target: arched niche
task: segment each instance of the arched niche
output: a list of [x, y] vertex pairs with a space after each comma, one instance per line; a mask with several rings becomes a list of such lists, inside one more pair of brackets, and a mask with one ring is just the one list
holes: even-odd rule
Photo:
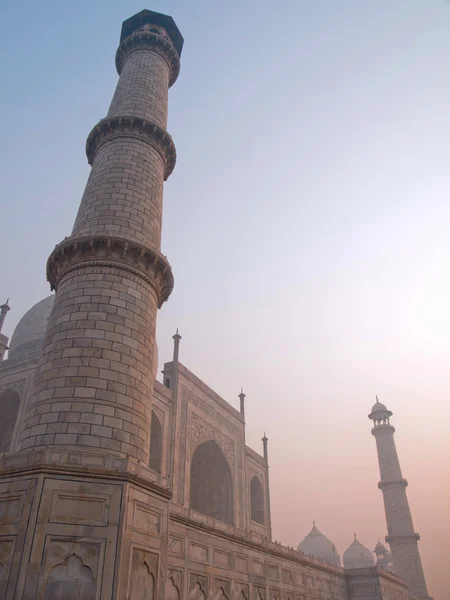
[[180, 600], [180, 592], [174, 581], [173, 577], [169, 577], [166, 584], [165, 596], [165, 600]]
[[233, 525], [233, 481], [228, 463], [219, 447], [215, 441], [211, 440], [200, 444], [194, 452], [191, 463], [190, 476], [190, 505], [193, 510]]
[[20, 396], [15, 390], [7, 389], [0, 393], [0, 452], [9, 452], [20, 405]]
[[263, 525], [265, 524], [264, 497], [263, 489], [260, 480], [256, 475], [251, 479], [250, 488], [251, 514], [251, 520]]
[[146, 563], [142, 562], [137, 568], [133, 570], [131, 577], [130, 593], [129, 600], [153, 600], [155, 595], [155, 580]]
[[161, 422], [153, 409], [152, 411], [150, 439], [150, 458], [149, 465], [151, 469], [159, 473], [161, 472], [163, 439], [163, 432]]
[[68, 599], [83, 598], [83, 600], [95, 600], [96, 594], [96, 583], [92, 571], [88, 566], [84, 565], [81, 559], [73, 553], [60, 564], [52, 568], [47, 579], [43, 597], [43, 600]]

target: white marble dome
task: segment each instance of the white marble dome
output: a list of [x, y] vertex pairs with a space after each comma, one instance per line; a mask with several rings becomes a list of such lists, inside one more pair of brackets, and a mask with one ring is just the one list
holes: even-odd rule
[[53, 294], [36, 303], [21, 319], [17, 325], [10, 341], [8, 359], [19, 358], [33, 358], [39, 354], [44, 340], [49, 319], [55, 296]]
[[350, 569], [361, 568], [374, 566], [374, 558], [372, 553], [369, 549], [359, 542], [355, 535], [354, 541], [344, 553], [343, 556], [344, 569]]
[[340, 566], [340, 558], [334, 543], [318, 530], [314, 523], [310, 532], [297, 547], [297, 550], [304, 553], [304, 554], [311, 555], [333, 565]]
[[386, 406], [382, 403], [377, 400], [377, 402], [373, 405], [372, 409], [372, 413], [381, 412], [388, 412], [388, 410]]

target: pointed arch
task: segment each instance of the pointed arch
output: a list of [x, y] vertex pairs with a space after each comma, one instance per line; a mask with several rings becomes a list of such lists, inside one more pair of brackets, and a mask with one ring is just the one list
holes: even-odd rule
[[152, 410], [151, 424], [150, 441], [150, 459], [149, 464], [150, 468], [159, 473], [161, 472], [162, 457], [163, 437], [163, 432], [161, 423], [154, 410]]
[[51, 570], [47, 579], [43, 597], [43, 600], [62, 600], [66, 598], [83, 598], [83, 600], [95, 600], [96, 592], [96, 585], [93, 573], [89, 567], [83, 564], [82, 560], [76, 554], [72, 554], [65, 559], [63, 563], [55, 566]]
[[263, 489], [260, 480], [256, 475], [251, 480], [250, 486], [251, 514], [251, 520], [263, 525], [265, 524], [264, 497]]
[[190, 476], [190, 505], [192, 509], [230, 524], [233, 524], [233, 481], [228, 463], [218, 445], [213, 439], [199, 445], [194, 452], [191, 463]]
[[166, 584], [165, 599], [166, 600], [179, 600], [180, 598], [180, 591], [176, 584], [175, 583], [173, 578], [169, 577]]
[[144, 560], [135, 570], [134, 568], [131, 575], [130, 600], [153, 600], [155, 593], [155, 579], [148, 566]]
[[0, 393], [0, 452], [10, 452], [12, 448], [10, 448], [14, 430], [20, 405], [20, 396], [15, 390], [7, 389]]

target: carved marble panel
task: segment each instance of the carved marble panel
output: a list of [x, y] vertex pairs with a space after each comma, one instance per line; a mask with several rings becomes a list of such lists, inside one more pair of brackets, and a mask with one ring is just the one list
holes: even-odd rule
[[225, 568], [229, 568], [230, 566], [230, 554], [229, 552], [221, 551], [223, 550], [214, 549], [213, 554], [213, 562], [215, 566], [223, 567]]
[[109, 514], [110, 496], [103, 494], [82, 493], [76, 494], [56, 489], [53, 491], [49, 522], [54, 523], [67, 523], [87, 525], [107, 526], [109, 522]]
[[236, 554], [235, 557], [235, 569], [240, 572], [245, 573], [248, 571], [248, 560], [246, 556]]
[[272, 579], [279, 579], [279, 570], [278, 566], [270, 563], [268, 563], [267, 568], [267, 576]]
[[54, 538], [48, 542], [46, 550], [45, 577], [41, 596], [42, 600], [52, 600], [56, 598], [64, 598], [64, 600], [77, 600], [81, 598], [85, 600], [98, 600], [100, 594], [99, 567], [103, 559], [102, 544], [89, 541], [83, 541], [76, 539]]
[[159, 512], [151, 509], [148, 505], [135, 499], [134, 503], [133, 516], [133, 529], [135, 530], [149, 535], [160, 536], [161, 532], [161, 516]]
[[269, 591], [269, 600], [280, 600], [281, 597], [280, 590], [272, 588]]
[[208, 591], [208, 581], [205, 575], [198, 574], [194, 572], [190, 572], [189, 577], [189, 600], [206, 600], [207, 595]]
[[183, 558], [184, 556], [184, 539], [173, 536], [169, 536], [168, 549], [169, 554]]
[[154, 600], [156, 594], [158, 575], [158, 555], [140, 548], [133, 548], [132, 553], [132, 562], [130, 574], [129, 593], [128, 600]]
[[19, 491], [15, 492], [8, 492], [0, 494], [0, 525], [19, 523], [21, 520], [22, 513], [26, 497], [26, 491]]
[[290, 569], [284, 569], [283, 567], [282, 572], [282, 578], [284, 582], [288, 583], [292, 583], [292, 571], [288, 570]]
[[249, 585], [245, 583], [237, 582], [235, 584], [236, 596], [237, 600], [249, 600]]
[[208, 547], [194, 542], [190, 540], [189, 547], [189, 558], [194, 561], [204, 563], [208, 563]]
[[265, 587], [257, 586], [253, 586], [253, 588], [254, 600], [266, 600], [266, 589]]
[[16, 539], [15, 537], [4, 537], [0, 539], [0, 598], [2, 599], [5, 597], [9, 579], [12, 559], [13, 559]]
[[182, 573], [171, 569], [169, 571], [169, 576], [166, 584], [165, 595], [165, 600], [180, 600], [182, 591]]

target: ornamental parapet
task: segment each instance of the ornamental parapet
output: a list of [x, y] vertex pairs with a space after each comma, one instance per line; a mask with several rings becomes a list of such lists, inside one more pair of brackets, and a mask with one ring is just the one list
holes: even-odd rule
[[384, 481], [380, 481], [378, 484], [378, 488], [381, 490], [396, 488], [406, 488], [408, 485], [408, 481], [405, 479], [397, 479], [399, 480]]
[[178, 77], [180, 69], [180, 56], [169, 38], [159, 33], [146, 30], [147, 31], [138, 31], [127, 37], [121, 42], [117, 50], [115, 59], [116, 69], [120, 76], [125, 62], [128, 57], [135, 52], [150, 49], [164, 59], [168, 65], [169, 69], [169, 88], [173, 85]]
[[385, 541], [390, 544], [398, 542], [401, 543], [414, 542], [418, 542], [420, 539], [420, 535], [417, 533], [408, 533], [410, 534], [398, 535], [389, 535], [385, 537]]
[[136, 277], [146, 282], [157, 293], [159, 309], [168, 298], [173, 290], [174, 280], [171, 268], [166, 258], [158, 251], [128, 239], [119, 237], [98, 234], [91, 236], [71, 236], [55, 247], [47, 262], [47, 278], [52, 290], [56, 290], [61, 281], [69, 274], [81, 269], [91, 273], [101, 272], [106, 268], [125, 271], [132, 277]]
[[175, 168], [176, 160], [176, 152], [175, 145], [169, 133], [164, 129], [155, 123], [149, 121], [140, 117], [130, 116], [121, 116], [102, 119], [92, 130], [87, 138], [86, 147], [86, 154], [90, 165], [94, 163], [95, 156], [99, 148], [105, 143], [114, 139], [123, 137], [128, 138], [133, 137], [145, 142], [152, 146], [160, 155], [165, 164], [164, 175], [164, 180], [167, 180]]

